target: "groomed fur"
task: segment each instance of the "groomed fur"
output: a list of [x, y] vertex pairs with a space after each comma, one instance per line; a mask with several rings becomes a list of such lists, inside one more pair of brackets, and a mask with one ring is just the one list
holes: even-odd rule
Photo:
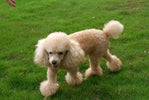
[[85, 57], [84, 59], [85, 55], [84, 51], [83, 51], [78, 43], [78, 42], [75, 41], [70, 39], [69, 43], [70, 41], [70, 48], [67, 54], [64, 58], [62, 62], [62, 66], [66, 66], [69, 67], [74, 66], [78, 66], [78, 64], [79, 64], [85, 60]]
[[[115, 56], [110, 54], [110, 52], [108, 48], [109, 46], [109, 39], [110, 37], [114, 38], [118, 38], [118, 37], [121, 33], [123, 30], [123, 26], [120, 22], [112, 20], [108, 23], [107, 23], [103, 29], [104, 30], [94, 29], [89, 29], [73, 33], [74, 34], [68, 35], [62, 32], [58, 32], [52, 33], [47, 37], [44, 39], [39, 40], [36, 46], [34, 61], [37, 64], [44, 67], [48, 67], [47, 76], [47, 80], [42, 82], [40, 85], [40, 92], [41, 92], [43, 96], [48, 97], [54, 94], [55, 94], [59, 87], [57, 83], [56, 84], [57, 77], [57, 73], [59, 69], [63, 69], [67, 71], [67, 75], [65, 76], [66, 80], [69, 85], [78, 85], [82, 83], [82, 74], [79, 72], [78, 67], [79, 64], [84, 61], [85, 57], [85, 55], [89, 56], [90, 64], [90, 68], [87, 69], [85, 73], [85, 77], [87, 78], [92, 75], [96, 75], [100, 76], [103, 74], [102, 69], [99, 64], [101, 59], [102, 58], [103, 58], [107, 61], [107, 65], [110, 70], [114, 72], [119, 71], [121, 67], [121, 61]], [[56, 61], [56, 66], [52, 61], [57, 60]]]
[[[67, 44], [64, 49], [64, 46], [63, 49], [68, 50], [68, 52], [62, 61], [61, 68], [67, 67], [76, 66], [81, 63], [81, 62], [85, 60], [84, 55], [85, 57], [85, 54], [83, 50], [81, 48], [78, 42], [74, 41], [75, 40], [69, 39], [69, 38], [65, 33], [61, 32], [56, 32], [54, 33], [53, 33], [49, 35], [48, 36], [47, 38], [39, 40], [36, 46], [34, 61], [37, 64], [43, 67], [49, 67], [50, 65], [48, 59], [49, 61], [48, 56], [48, 52], [45, 50], [48, 48], [52, 45], [54, 45], [56, 44], [52, 41], [56, 41], [59, 39], [61, 39], [61, 41], [68, 41], [66, 42]], [[58, 39], [57, 40], [52, 40], [52, 38]], [[60, 45], [58, 46], [62, 46], [64, 45]]]
[[122, 63], [121, 63], [120, 59], [119, 59], [115, 56], [113, 54], [112, 59], [112, 61], [111, 62], [107, 62], [107, 65], [109, 69], [113, 72], [116, 72], [120, 70], [121, 68]]
[[83, 77], [82, 79], [82, 74], [79, 72], [78, 71], [75, 77], [75, 78], [70, 75], [70, 73], [67, 73], [67, 75], [65, 77], [66, 80], [69, 85], [80, 85], [82, 83]]
[[40, 39], [42, 40], [39, 40], [36, 46], [35, 54], [34, 61], [34, 62], [42, 67], [47, 67], [49, 65], [47, 52], [45, 51], [44, 47], [45, 39]]
[[[78, 67], [77, 67], [81, 62], [85, 60], [85, 54], [83, 50], [81, 48], [79, 44], [79, 43], [74, 40], [70, 39], [65, 33], [61, 32], [56, 32], [46, 36], [48, 37], [40, 40], [39, 40], [36, 46], [34, 61], [37, 64], [43, 67], [48, 67], [47, 76], [48, 80], [41, 82], [40, 87], [40, 91], [43, 96], [48, 97], [54, 94], [55, 94], [58, 89], [59, 86], [58, 85], [56, 82], [56, 75], [54, 74], [58, 74], [56, 72], [60, 69], [64, 69], [70, 72], [75, 72], [76, 70], [76, 77], [72, 77], [68, 75], [66, 79], [67, 79], [68, 83], [69, 83], [72, 85], [78, 85], [82, 83], [82, 77], [81, 73], [78, 72]], [[49, 54], [47, 54], [51, 51], [53, 52], [61, 51], [65, 51], [62, 53], [65, 53], [63, 58], [60, 62], [58, 67], [54, 69], [51, 65], [49, 61]]]
[[58, 89], [59, 85], [56, 83], [51, 83], [47, 80], [42, 82], [41, 81], [40, 88], [40, 92], [41, 92], [43, 96], [48, 97], [54, 94], [55, 94]]
[[96, 75], [101, 76], [103, 73], [102, 69], [100, 68], [102, 67], [99, 67], [95, 70], [91, 69], [91, 67], [89, 68], [85, 71], [85, 77], [86, 79], [91, 76], [94, 75]]
[[103, 32], [109, 37], [115, 38], [115, 39], [119, 37], [119, 36], [122, 32], [124, 27], [123, 26], [120, 22], [113, 20], [111, 21], [106, 24], [105, 25], [103, 29]]

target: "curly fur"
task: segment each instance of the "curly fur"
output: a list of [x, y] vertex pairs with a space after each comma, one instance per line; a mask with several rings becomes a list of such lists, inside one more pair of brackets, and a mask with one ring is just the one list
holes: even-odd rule
[[95, 69], [94, 71], [91, 67], [89, 68], [85, 71], [85, 75], [86, 79], [91, 76], [94, 75], [96, 75], [101, 76], [103, 73], [102, 69], [100, 68], [102, 67], [97, 67], [96, 71]]
[[76, 41], [72, 40], [70, 40], [70, 49], [67, 54], [62, 61], [62, 66], [64, 67], [68, 66], [66, 67], [75, 66], [79, 66], [77, 65], [81, 63], [81, 62], [85, 60], [85, 57], [84, 59], [85, 54], [83, 50], [82, 50], [80, 46]]
[[120, 22], [113, 20], [112, 20], [106, 24], [105, 25], [103, 29], [103, 32], [109, 37], [116, 38], [114, 39], [118, 38], [118, 36], [122, 33], [123, 29], [124, 28], [122, 24], [120, 24]]
[[34, 61], [35, 63], [43, 67], [45, 67], [49, 65], [47, 52], [45, 50], [43, 46], [44, 46], [45, 40], [46, 39], [42, 39], [40, 40], [39, 40], [36, 46], [35, 54]]
[[70, 85], [80, 85], [81, 84], [83, 79], [82, 78], [82, 74], [79, 72], [77, 72], [76, 76], [73, 77], [70, 73], [67, 73], [66, 77], [65, 75], [66, 82]]
[[40, 88], [40, 92], [41, 92], [43, 96], [48, 97], [54, 94], [55, 94], [58, 89], [59, 85], [56, 83], [53, 84], [51, 83], [47, 80], [42, 82], [41, 81]]
[[[63, 47], [63, 49], [68, 50], [67, 56], [66, 54], [65, 56], [61, 63], [61, 68], [65, 68], [64, 69], [68, 67], [69, 69], [70, 65], [73, 66], [77, 66], [79, 64], [85, 59], [84, 56], [85, 55], [83, 50], [81, 48], [78, 42], [75, 41], [69, 38], [65, 33], [61, 32], [56, 32], [51, 34], [47, 37], [47, 38], [39, 40], [36, 46], [34, 61], [37, 64], [43, 67], [50, 67], [51, 65], [50, 66], [48, 59], [49, 61], [48, 53], [46, 49], [49, 47], [47, 46], [50, 46], [54, 44], [54, 45], [56, 44], [51, 41], [58, 41], [56, 40], [51, 39], [54, 38], [58, 37], [61, 38], [61, 41], [65, 41], [67, 42], [66, 46]], [[58, 46], [64, 46], [62, 45], [64, 44], [60, 45]], [[59, 37], [60, 36], [62, 37]]]
[[122, 63], [121, 63], [120, 59], [119, 59], [115, 56], [113, 54], [112, 59], [112, 61], [111, 62], [107, 62], [107, 65], [109, 69], [113, 72], [119, 71], [121, 68]]
[[41, 94], [46, 97], [50, 96], [54, 94], [55, 94], [58, 89], [58, 85], [56, 82], [57, 73], [59, 69], [63, 69], [67, 71], [67, 75], [65, 76], [66, 80], [66, 82], [70, 85], [78, 85], [82, 83], [82, 74], [79, 72], [78, 67], [79, 64], [84, 61], [85, 57], [85, 55], [89, 56], [90, 67], [85, 71], [85, 77], [87, 78], [92, 75], [96, 75], [100, 76], [103, 74], [102, 69], [99, 65], [101, 57], [102, 58], [103, 58], [107, 61], [107, 65], [110, 70], [115, 72], [120, 70], [121, 62], [116, 56], [110, 54], [110, 52], [108, 48], [109, 46], [109, 39], [110, 37], [114, 38], [118, 38], [118, 37], [121, 33], [123, 30], [123, 26], [120, 22], [112, 20], [104, 26], [103, 30], [93, 29], [89, 29], [73, 33], [74, 34], [66, 35], [68, 34], [62, 32], [58, 32], [52, 33], [45, 38], [38, 41], [35, 52], [34, 62], [39, 65], [43, 67], [48, 67], [47, 76], [47, 80], [41, 83], [40, 88]]

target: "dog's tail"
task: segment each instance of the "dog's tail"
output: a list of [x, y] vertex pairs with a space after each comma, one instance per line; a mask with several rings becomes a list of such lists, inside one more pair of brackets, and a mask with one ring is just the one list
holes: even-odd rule
[[111, 37], [115, 39], [119, 37], [119, 36], [122, 32], [124, 27], [119, 21], [112, 20], [106, 24], [105, 25], [103, 29], [103, 32], [108, 36], [106, 37]]

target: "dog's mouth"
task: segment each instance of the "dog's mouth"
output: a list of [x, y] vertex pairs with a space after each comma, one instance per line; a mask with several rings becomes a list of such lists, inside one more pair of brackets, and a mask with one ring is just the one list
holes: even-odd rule
[[59, 66], [57, 65], [52, 65], [53, 68], [57, 68]]

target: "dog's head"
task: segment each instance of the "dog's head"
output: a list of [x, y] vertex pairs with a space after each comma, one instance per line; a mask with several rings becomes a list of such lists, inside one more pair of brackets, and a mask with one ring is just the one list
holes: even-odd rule
[[64, 34], [66, 33], [60, 32], [56, 32], [51, 34], [46, 38], [38, 41], [37, 47], [35, 53], [34, 61], [41, 66], [48, 67], [48, 66], [52, 66], [54, 68], [59, 68], [61, 66], [68, 66], [70, 64], [77, 64], [81, 61], [83, 60], [80, 60], [84, 58], [84, 53], [82, 49], [80, 47], [78, 43], [70, 39], [69, 39], [68, 35]]
[[61, 63], [65, 55], [66, 55], [70, 48], [69, 44], [69, 40], [67, 35], [61, 32], [55, 32], [57, 33], [53, 33], [48, 36], [45, 41], [44, 47], [47, 53], [49, 62], [50, 63], [52, 67], [57, 68], [59, 66], [60, 66]]

